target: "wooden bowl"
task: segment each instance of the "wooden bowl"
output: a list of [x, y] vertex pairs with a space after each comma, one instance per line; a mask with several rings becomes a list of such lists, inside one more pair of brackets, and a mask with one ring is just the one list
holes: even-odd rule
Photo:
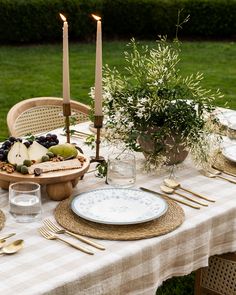
[[23, 181], [31, 181], [37, 183], [41, 185], [46, 185], [46, 190], [49, 198], [53, 200], [58, 201], [68, 198], [72, 193], [73, 189], [77, 184], [79, 180], [86, 172], [89, 168], [90, 164], [90, 159], [84, 155], [85, 159], [82, 167], [77, 169], [63, 170], [43, 173], [39, 176], [31, 175], [24, 175], [16, 171], [10, 174], [4, 171], [0, 171], [0, 187], [4, 189], [8, 189], [10, 184], [11, 183]]

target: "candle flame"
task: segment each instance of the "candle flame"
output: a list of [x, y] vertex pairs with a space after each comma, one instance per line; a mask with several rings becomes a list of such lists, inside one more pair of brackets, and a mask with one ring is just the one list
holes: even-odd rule
[[63, 14], [59, 13], [60, 16], [63, 22], [66, 22], [66, 18]]
[[93, 14], [92, 13], [92, 17], [96, 20], [98, 21], [101, 20], [101, 17], [97, 16]]

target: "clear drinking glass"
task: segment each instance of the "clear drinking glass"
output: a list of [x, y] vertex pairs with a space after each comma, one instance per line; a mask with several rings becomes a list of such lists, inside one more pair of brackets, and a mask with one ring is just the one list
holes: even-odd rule
[[42, 209], [41, 202], [41, 198], [40, 185], [36, 183], [30, 182], [19, 182], [9, 185], [9, 206], [10, 214], [14, 217], [17, 222], [32, 222], [41, 219]]
[[129, 153], [114, 153], [108, 156], [107, 177], [107, 183], [115, 187], [121, 187], [125, 188], [130, 187], [134, 185], [136, 180], [136, 168], [135, 157], [133, 154]]

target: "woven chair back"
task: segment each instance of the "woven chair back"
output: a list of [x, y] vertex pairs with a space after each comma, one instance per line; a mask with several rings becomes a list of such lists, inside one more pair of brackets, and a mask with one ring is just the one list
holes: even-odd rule
[[[7, 118], [7, 122], [9, 131], [11, 135], [17, 137], [24, 136], [28, 134], [37, 134], [55, 129], [64, 126], [65, 119], [63, 115], [62, 106], [62, 99], [60, 98], [40, 97], [42, 98], [37, 98], [29, 99], [22, 101], [13, 106], [8, 113]], [[89, 114], [90, 108], [83, 104], [79, 103], [75, 101], [71, 101], [71, 116], [76, 117], [76, 123], [84, 122], [89, 120]]]
[[209, 258], [209, 263], [208, 267], [202, 268], [196, 272], [195, 291], [194, 295], [236, 295], [236, 253], [228, 253], [221, 255], [216, 255]]

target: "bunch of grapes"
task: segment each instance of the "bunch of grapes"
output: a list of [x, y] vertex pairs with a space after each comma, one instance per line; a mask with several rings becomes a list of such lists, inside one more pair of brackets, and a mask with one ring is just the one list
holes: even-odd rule
[[0, 161], [5, 161], [7, 160], [7, 156], [10, 149], [13, 144], [17, 141], [22, 142], [22, 139], [20, 138], [16, 138], [12, 136], [11, 136], [3, 142], [1, 147], [0, 148]]
[[51, 134], [49, 133], [45, 136], [40, 136], [35, 138], [36, 142], [37, 142], [47, 148], [51, 147], [52, 146], [56, 145], [60, 142], [59, 141], [56, 134]]
[[[56, 134], [50, 134], [50, 133], [45, 136], [40, 136], [35, 138], [30, 138], [22, 143], [28, 148], [33, 142], [35, 140], [40, 144], [45, 147], [48, 148], [52, 146], [56, 145], [60, 142], [59, 141]], [[18, 142], [22, 142], [22, 139], [11, 136], [3, 142], [1, 147], [0, 148], [0, 161], [7, 161], [7, 156], [9, 151], [14, 143], [18, 141]]]

